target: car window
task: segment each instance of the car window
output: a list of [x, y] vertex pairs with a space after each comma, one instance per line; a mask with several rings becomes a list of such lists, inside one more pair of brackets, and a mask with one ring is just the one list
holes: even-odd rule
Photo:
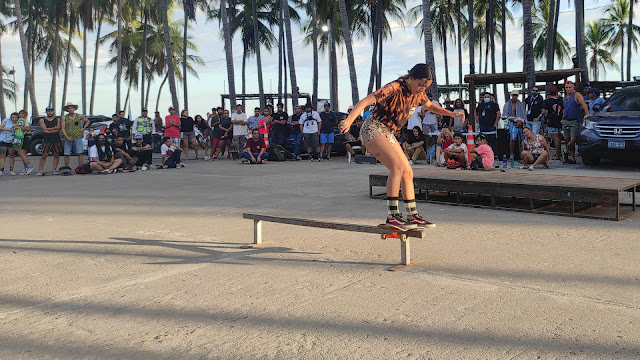
[[630, 111], [640, 111], [640, 89], [634, 89], [632, 90], [620, 90], [611, 95], [611, 96], [606, 102], [604, 107], [607, 109], [607, 112]]

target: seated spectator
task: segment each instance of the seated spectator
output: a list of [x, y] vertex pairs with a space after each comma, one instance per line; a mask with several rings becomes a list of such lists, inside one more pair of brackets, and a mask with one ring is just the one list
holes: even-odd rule
[[525, 138], [523, 144], [524, 149], [521, 153], [521, 158], [524, 162], [522, 167], [532, 171], [536, 165], [543, 164], [546, 168], [551, 163], [550, 155], [551, 153], [548, 144], [542, 135], [533, 133], [528, 125], [523, 128], [523, 134]]
[[95, 145], [95, 132], [94, 128], [90, 127], [87, 129], [88, 131], [87, 135], [85, 139], [87, 140], [88, 144], [88, 148], [94, 145]]
[[163, 143], [161, 147], [162, 161], [163, 166], [170, 168], [185, 167], [180, 158], [183, 151], [181, 147], [177, 145], [172, 142], [170, 137], [163, 137]]
[[142, 171], [146, 171], [151, 167], [152, 161], [152, 148], [150, 144], [144, 142], [142, 134], [136, 134], [134, 137], [135, 142], [131, 148], [131, 152], [133, 159], [136, 159], [135, 166], [140, 167]]
[[352, 157], [356, 155], [355, 151], [352, 146], [361, 146], [363, 154], [365, 151], [365, 147], [362, 143], [360, 137], [360, 130], [364, 121], [362, 117], [358, 116], [355, 121], [355, 124], [352, 125], [349, 131], [345, 136], [346, 141], [345, 142], [345, 146], [347, 153], [351, 153]]
[[455, 132], [453, 138], [453, 143], [448, 147], [444, 149], [444, 155], [446, 160], [452, 159], [460, 163], [463, 167], [466, 166], [467, 153], [467, 149], [466, 144], [463, 143], [463, 137], [461, 133]]
[[137, 159], [134, 159], [131, 155], [130, 143], [124, 139], [123, 135], [118, 135], [114, 144], [112, 145], [113, 149], [112, 149], [115, 159], [118, 160], [118, 159], [122, 161], [122, 168], [126, 171], [130, 171], [132, 166], [137, 162]]
[[106, 140], [106, 136], [102, 134], [99, 134], [96, 139], [96, 144], [89, 149], [90, 166], [92, 171], [98, 171], [103, 174], [110, 174], [115, 172], [122, 164], [122, 159], [115, 159], [111, 148]]
[[259, 164], [268, 158], [268, 154], [266, 151], [266, 146], [263, 138], [262, 138], [258, 129], [254, 129], [252, 132], [252, 137], [247, 140], [245, 148], [241, 155], [243, 159], [243, 163]]
[[470, 165], [472, 170], [485, 169], [492, 169], [494, 164], [494, 153], [492, 149], [488, 144], [487, 138], [485, 134], [480, 133], [477, 137], [477, 141], [478, 145], [471, 149], [470, 152], [471, 160], [472, 160]]
[[443, 128], [438, 136], [437, 140], [435, 157], [436, 161], [436, 166], [443, 166], [445, 163], [444, 149], [448, 148], [453, 142], [453, 138], [451, 132], [448, 128]]
[[416, 126], [408, 135], [407, 139], [402, 146], [405, 154], [409, 160], [409, 162], [412, 166], [418, 160], [422, 160], [426, 159], [426, 153], [424, 149], [425, 142], [425, 137], [421, 131], [420, 127]]

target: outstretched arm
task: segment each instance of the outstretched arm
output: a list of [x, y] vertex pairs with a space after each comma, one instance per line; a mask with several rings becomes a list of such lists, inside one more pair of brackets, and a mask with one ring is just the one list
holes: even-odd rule
[[352, 124], [355, 120], [359, 114], [361, 114], [364, 110], [370, 106], [375, 104], [376, 100], [372, 93], [370, 94], [355, 105], [353, 109], [345, 119], [340, 122], [339, 129], [340, 133], [346, 133], [350, 128]]
[[457, 117], [461, 117], [463, 122], [465, 118], [465, 117], [463, 112], [453, 112], [446, 109], [428, 100], [422, 104], [423, 109], [425, 109], [429, 111], [434, 114], [448, 116], [452, 118]]

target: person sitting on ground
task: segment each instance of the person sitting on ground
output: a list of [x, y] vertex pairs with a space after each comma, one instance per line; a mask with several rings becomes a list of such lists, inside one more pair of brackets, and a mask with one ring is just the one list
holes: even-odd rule
[[263, 162], [268, 158], [268, 154], [266, 151], [266, 146], [263, 138], [262, 138], [258, 129], [254, 129], [252, 132], [252, 137], [247, 140], [245, 148], [241, 155], [243, 159], [242, 162], [245, 163], [258, 164]]
[[124, 171], [128, 171], [132, 170], [132, 166], [137, 162], [137, 159], [133, 158], [130, 153], [131, 153], [130, 145], [129, 141], [125, 141], [125, 139], [122, 135], [118, 135], [115, 142], [112, 146], [112, 151], [115, 159], [118, 160], [118, 159], [122, 161], [122, 167]]
[[466, 146], [463, 142], [463, 137], [461, 133], [456, 132], [453, 136], [453, 143], [448, 147], [444, 151], [444, 155], [446, 160], [452, 159], [460, 163], [462, 167], [466, 166], [467, 152], [468, 151]]
[[542, 135], [533, 133], [528, 125], [522, 130], [525, 137], [523, 144], [524, 149], [521, 153], [521, 157], [523, 161], [523, 167], [531, 171], [534, 170], [534, 167], [541, 164], [548, 168], [550, 161], [550, 155], [551, 153], [548, 144]]
[[163, 143], [161, 147], [162, 161], [163, 166], [170, 168], [174, 168], [179, 167], [181, 168], [186, 166], [180, 160], [183, 149], [179, 146], [173, 143], [170, 137], [163, 137]]
[[142, 134], [137, 134], [133, 137], [135, 142], [131, 148], [131, 154], [133, 159], [136, 159], [135, 166], [140, 167], [142, 171], [146, 171], [151, 167], [152, 161], [152, 146], [148, 143], [144, 142], [144, 138]]
[[493, 168], [494, 162], [494, 153], [492, 149], [488, 144], [487, 136], [481, 133], [477, 137], [477, 143], [479, 144], [470, 150], [471, 162], [470, 166], [472, 170], [484, 169], [488, 170]]
[[439, 166], [444, 166], [445, 162], [444, 149], [447, 149], [453, 142], [453, 138], [451, 132], [448, 128], [443, 128], [438, 136], [437, 140], [435, 157], [436, 161], [436, 166], [441, 167]]
[[421, 130], [420, 126], [415, 126], [409, 134], [407, 139], [402, 146], [405, 154], [409, 160], [410, 165], [414, 165], [417, 160], [422, 160], [426, 159], [426, 153], [424, 149], [425, 141], [426, 143], [425, 137]]
[[355, 146], [360, 146], [363, 154], [366, 150], [365, 146], [362, 143], [360, 137], [360, 130], [364, 121], [362, 116], [358, 116], [355, 121], [355, 122], [350, 128], [349, 132], [345, 136], [346, 141], [345, 142], [345, 148], [348, 154], [350, 152], [353, 157], [357, 154], [353, 148]]
[[103, 134], [99, 134], [96, 140], [96, 144], [89, 149], [90, 166], [92, 171], [98, 171], [104, 174], [110, 174], [115, 172], [122, 164], [122, 160], [118, 159], [116, 160], [111, 149], [106, 140], [106, 136]]

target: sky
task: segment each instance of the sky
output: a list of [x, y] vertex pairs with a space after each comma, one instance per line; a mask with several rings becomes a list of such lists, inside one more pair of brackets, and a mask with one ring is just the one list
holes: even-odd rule
[[[191, 31], [193, 41], [200, 49], [196, 52], [206, 63], [202, 66], [194, 66], [200, 78], [188, 77], [190, 114], [205, 115], [211, 108], [221, 105], [220, 94], [228, 92], [224, 44], [218, 22], [206, 22], [204, 14], [199, 13]], [[400, 24], [392, 24], [392, 37], [384, 43], [382, 84], [387, 83], [406, 73], [416, 63], [424, 62], [424, 42], [414, 30], [414, 23], [407, 22], [403, 28]], [[105, 68], [106, 61], [113, 56], [105, 45], [99, 49], [97, 82], [94, 115], [111, 115], [115, 110], [116, 87], [114, 82], [116, 67]], [[301, 30], [293, 26], [293, 44], [298, 86], [301, 92], [312, 93], [313, 58], [311, 49], [303, 44]], [[365, 97], [369, 79], [372, 46], [370, 39], [353, 39], [353, 46], [360, 98]], [[522, 14], [520, 9], [514, 9], [515, 24], [507, 23], [507, 71], [522, 71], [522, 59], [518, 51], [523, 42], [523, 32], [519, 22]], [[16, 69], [16, 80], [22, 89], [24, 81], [24, 68], [18, 35], [6, 34], [1, 39], [3, 66]], [[338, 49], [339, 110], [344, 111], [352, 103], [351, 88], [345, 50]], [[263, 49], [261, 53], [265, 92], [277, 92], [278, 80], [278, 55], [276, 47], [271, 53]], [[42, 113], [48, 102], [51, 85], [51, 73], [41, 64], [36, 64], [35, 83], [39, 109]], [[567, 40], [571, 47], [575, 46], [574, 11], [562, 2], [558, 30]], [[151, 113], [157, 108], [164, 115], [172, 100], [166, 82], [158, 104], [156, 100], [161, 79], [152, 82], [148, 109]], [[69, 80], [67, 100], [81, 105], [81, 80], [79, 64], [74, 64]], [[321, 53], [319, 61], [319, 99], [329, 99], [329, 70], [327, 57]], [[586, 0], [585, 24], [598, 19], [612, 0]], [[237, 36], [233, 43], [236, 91], [241, 92], [242, 45]], [[255, 57], [247, 59], [247, 93], [258, 93], [257, 70]], [[458, 63], [457, 46], [450, 42], [447, 56], [451, 83], [458, 83]], [[444, 56], [440, 44], [434, 41], [437, 82], [444, 85]], [[140, 93], [131, 90], [131, 114], [137, 117], [140, 109]], [[88, 95], [91, 87], [91, 74], [94, 56], [94, 46], [88, 46]], [[7, 112], [23, 107], [23, 92], [19, 91], [17, 105], [6, 101]], [[601, 80], [620, 80], [620, 72], [609, 68]], [[57, 82], [57, 110], [61, 107], [63, 72]], [[633, 54], [632, 75], [640, 75], [640, 66], [637, 54]], [[468, 51], [463, 47], [463, 76], [469, 72]], [[500, 41], [496, 41], [497, 71], [502, 69]], [[407, 9], [419, 4], [419, 0], [407, 0]], [[573, 65], [568, 61], [561, 65], [557, 63], [555, 68], [569, 68]], [[88, 44], [95, 43], [95, 33], [88, 33]], [[123, 106], [127, 88], [123, 82], [121, 102]], [[74, 45], [81, 51], [82, 41], [75, 39]], [[117, 29], [112, 27], [104, 27], [103, 34]], [[620, 62], [619, 51], [613, 54], [615, 61]], [[259, 105], [256, 101], [247, 103], [247, 108]], [[179, 100], [182, 105], [182, 91], [179, 83]], [[88, 110], [80, 108], [79, 112], [87, 114]], [[543, 65], [536, 64], [536, 70], [541, 70]], [[183, 16], [177, 10], [174, 17]], [[274, 31], [277, 37], [277, 27]]]

